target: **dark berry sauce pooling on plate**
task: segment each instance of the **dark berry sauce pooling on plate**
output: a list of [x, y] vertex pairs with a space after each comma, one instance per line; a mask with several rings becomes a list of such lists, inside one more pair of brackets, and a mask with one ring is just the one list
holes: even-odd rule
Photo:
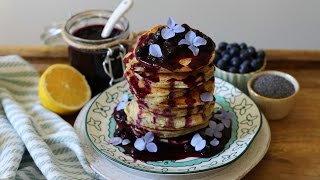
[[[70, 64], [74, 67], [78, 69], [86, 78], [91, 88], [92, 96], [94, 96], [99, 93], [106, 89], [109, 85], [110, 78], [106, 74], [103, 68], [102, 64], [105, 59], [106, 55], [106, 50], [88, 50], [80, 49], [70, 46], [69, 47], [69, 54]], [[96, 25], [85, 26], [85, 27], [78, 29], [74, 32], [73, 31], [73, 36], [77, 37], [82, 39], [95, 41], [96, 40], [101, 40], [105, 39], [101, 37], [101, 33], [105, 25], [96, 24]], [[116, 59], [112, 63], [112, 67], [115, 78], [119, 78], [122, 77], [123, 73], [122, 67], [122, 63], [120, 58], [118, 58], [119, 52], [118, 50], [115, 50], [111, 58]], [[106, 39], [120, 35], [123, 31], [115, 28], [109, 37], [105, 38]]]
[[144, 151], [140, 151], [134, 148], [134, 143], [137, 137], [144, 135], [147, 131], [144, 130], [136, 126], [126, 124], [127, 117], [124, 110], [117, 111], [115, 107], [113, 116], [117, 124], [117, 128], [114, 134], [114, 137], [120, 137], [124, 139], [130, 139], [131, 143], [127, 145], [119, 145], [124, 149], [124, 153], [132, 157], [136, 160], [147, 161], [152, 161], [175, 160], [184, 159], [190, 157], [208, 158], [213, 156], [223, 151], [225, 146], [228, 142], [231, 136], [231, 128], [225, 128], [222, 132], [222, 138], [219, 139], [220, 142], [218, 146], [213, 147], [208, 143], [214, 138], [205, 136], [207, 143], [206, 147], [200, 151], [195, 151], [193, 146], [191, 146], [190, 142], [193, 136], [197, 132], [175, 138], [167, 139], [167, 143], [162, 140], [155, 138], [154, 142], [157, 144], [158, 150], [156, 153], [152, 153], [145, 150]]
[[[191, 58], [191, 62], [187, 65], [192, 69], [197, 69], [206, 65], [207, 65], [215, 48], [215, 44], [212, 39], [207, 36], [198, 30], [192, 29], [188, 25], [184, 24], [182, 25], [185, 29], [185, 31], [181, 33], [176, 33], [175, 36], [166, 40], [161, 37], [161, 31], [164, 27], [159, 28], [155, 33], [147, 34], [143, 35], [138, 42], [136, 50], [134, 52], [138, 60], [145, 64], [148, 64], [150, 68], [149, 70], [152, 70], [152, 68], [159, 66], [167, 69], [173, 71], [179, 69], [183, 67], [178, 61], [184, 58]], [[196, 35], [201, 37], [208, 41], [206, 45], [199, 46], [199, 53], [196, 57], [192, 53], [187, 47], [187, 45], [178, 45], [179, 41], [185, 38], [185, 34], [189, 32], [190, 30], [195, 31]], [[163, 56], [159, 58], [149, 55], [149, 48], [150, 44], [158, 44], [161, 48]]]

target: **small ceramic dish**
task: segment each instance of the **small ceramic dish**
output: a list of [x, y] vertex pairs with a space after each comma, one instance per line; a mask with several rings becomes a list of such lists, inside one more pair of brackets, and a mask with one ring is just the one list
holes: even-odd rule
[[243, 92], [248, 93], [247, 84], [248, 80], [255, 74], [264, 70], [266, 66], [266, 59], [264, 59], [264, 63], [261, 67], [261, 68], [255, 71], [248, 73], [243, 74], [237, 73], [233, 73], [220, 69], [217, 67], [215, 67], [215, 77], [221, 78], [222, 79], [234, 85], [238, 88]]
[[[299, 84], [297, 80], [292, 76], [286, 73], [278, 71], [264, 71], [259, 73], [258, 73], [251, 77], [247, 84], [248, 91], [250, 96], [257, 104], [264, 113], [268, 120], [275, 120], [284, 118], [290, 111], [292, 108], [294, 104], [296, 96], [299, 91]], [[283, 98], [271, 98], [263, 96], [257, 93], [253, 88], [253, 84], [255, 80], [259, 77], [265, 75], [269, 75], [275, 75], [280, 76], [284, 78], [290, 82], [294, 87], [294, 93], [291, 95], [287, 97]]]

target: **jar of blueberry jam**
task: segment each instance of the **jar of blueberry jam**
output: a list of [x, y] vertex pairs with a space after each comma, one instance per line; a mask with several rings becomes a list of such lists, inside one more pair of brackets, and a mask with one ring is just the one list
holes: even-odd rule
[[101, 92], [114, 83], [123, 79], [123, 70], [124, 66], [121, 58], [126, 54], [126, 49], [127, 47], [121, 44], [121, 40], [127, 39], [129, 35], [129, 21], [123, 17], [118, 21], [109, 37], [105, 38], [100, 37], [105, 24], [112, 13], [112, 11], [102, 10], [90, 10], [75, 15], [68, 19], [64, 25], [62, 31], [62, 37], [69, 46], [68, 51], [70, 64], [80, 71], [86, 78], [91, 88], [93, 96]]

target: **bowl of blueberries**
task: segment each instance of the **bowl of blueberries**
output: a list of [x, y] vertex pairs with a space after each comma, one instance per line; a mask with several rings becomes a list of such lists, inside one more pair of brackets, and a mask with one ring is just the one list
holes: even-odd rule
[[255, 74], [261, 71], [263, 71], [266, 65], [265, 52], [262, 50], [256, 50], [254, 46], [249, 46], [245, 43], [234, 43], [220, 42], [215, 52], [215, 56], [214, 61], [216, 69], [215, 76], [233, 84], [243, 91], [243, 92], [248, 93], [247, 87], [247, 83], [250, 78]]

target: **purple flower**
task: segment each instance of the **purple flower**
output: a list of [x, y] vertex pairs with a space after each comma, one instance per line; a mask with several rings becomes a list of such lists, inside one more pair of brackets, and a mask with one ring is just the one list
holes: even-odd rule
[[109, 143], [113, 145], [120, 145], [118, 144], [126, 145], [130, 143], [130, 140], [128, 139], [123, 139], [120, 137], [112, 137], [111, 139], [110, 137]]
[[213, 101], [213, 94], [209, 92], [205, 92], [201, 94], [200, 93], [200, 98], [202, 102], [209, 102]]
[[199, 133], [196, 133], [193, 137], [191, 141], [191, 145], [196, 148], [194, 149], [197, 151], [198, 151], [202, 150], [206, 145], [206, 141], [201, 137]]
[[206, 127], [205, 134], [211, 137], [221, 138], [222, 137], [222, 133], [220, 132], [224, 129], [224, 125], [221, 123], [218, 124], [214, 121], [209, 121], [209, 126], [207, 129]]
[[157, 44], [151, 44], [149, 47], [149, 55], [151, 55], [158, 58], [161, 57], [162, 57], [162, 52], [160, 46]]
[[223, 108], [218, 111], [222, 112], [219, 114], [215, 114], [214, 117], [215, 118], [219, 120], [223, 123], [226, 128], [229, 128], [231, 124], [231, 119], [235, 116], [234, 113], [225, 111]]
[[129, 96], [126, 92], [124, 95], [123, 93], [122, 101], [117, 105], [117, 109], [115, 110], [119, 111], [124, 109], [129, 100]]
[[146, 149], [150, 152], [157, 152], [157, 148], [156, 144], [152, 142], [154, 140], [154, 136], [152, 132], [149, 132], [147, 133], [141, 138], [136, 139], [135, 144], [134, 142], [134, 146], [137, 150], [142, 151]]
[[175, 36], [176, 33], [180, 33], [185, 31], [185, 28], [180, 25], [177, 25], [171, 16], [170, 18], [169, 16], [167, 23], [168, 27], [162, 29], [161, 31], [161, 35], [163, 39], [169, 39]]
[[214, 138], [211, 142], [210, 140], [210, 144], [213, 146], [216, 146], [220, 144], [218, 143], [220, 143], [218, 139]]
[[186, 32], [185, 39], [181, 39], [178, 44], [179, 45], [188, 45], [188, 47], [192, 52], [194, 56], [197, 56], [199, 52], [199, 48], [198, 47], [202, 45], [204, 45], [208, 42], [205, 39], [199, 36], [196, 36], [196, 33], [192, 31], [189, 31], [187, 34]]

